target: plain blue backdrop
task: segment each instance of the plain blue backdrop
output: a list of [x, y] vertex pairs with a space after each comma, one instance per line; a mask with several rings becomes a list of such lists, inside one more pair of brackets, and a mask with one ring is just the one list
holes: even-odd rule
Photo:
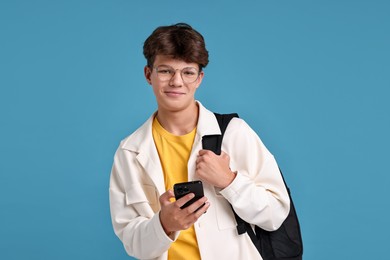
[[305, 260], [351, 259], [385, 259], [388, 254], [389, 187], [390, 105], [390, 1], [249, 1], [158, 1], [122, 0], [12, 1], [0, 0], [0, 259], [77, 260], [130, 259], [112, 230], [108, 199], [109, 176], [114, 153], [120, 141], [138, 127], [156, 108], [153, 93], [143, 77], [144, 59], [142, 55], [142, 43], [155, 27], [180, 22], [190, 23], [205, 36], [210, 58], [203, 83], [196, 97], [210, 109], [219, 112], [238, 112], [257, 132], [278, 161], [292, 190], [301, 223], [305, 247]]

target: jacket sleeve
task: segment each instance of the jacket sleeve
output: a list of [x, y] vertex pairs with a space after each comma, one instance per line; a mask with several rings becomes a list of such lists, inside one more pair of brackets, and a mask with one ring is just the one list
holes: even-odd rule
[[109, 196], [110, 200], [110, 208], [113, 227], [115, 233], [123, 243], [127, 253], [131, 256], [142, 259], [151, 259], [160, 257], [167, 251], [174, 239], [177, 239], [177, 234], [173, 234], [174, 237], [168, 237], [165, 233], [160, 222], [159, 215], [159, 204], [155, 189], [153, 186], [143, 184], [131, 177], [135, 174], [142, 174], [130, 171], [138, 169], [134, 162], [134, 155], [130, 151], [118, 149], [115, 156], [110, 178]]
[[266, 230], [270, 231], [278, 229], [289, 213], [290, 203], [289, 197], [277, 164], [273, 156], [264, 145], [256, 133], [241, 119], [234, 118], [229, 125], [225, 134], [222, 148], [231, 157], [231, 167], [233, 171], [237, 171], [237, 176], [231, 184], [220, 192], [229, 202], [240, 217], [247, 222], [258, 226]]

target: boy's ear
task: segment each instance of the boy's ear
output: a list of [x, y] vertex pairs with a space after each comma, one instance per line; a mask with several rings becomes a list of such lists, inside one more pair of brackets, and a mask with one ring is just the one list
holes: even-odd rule
[[151, 75], [152, 71], [151, 71], [150, 67], [146, 66], [144, 68], [144, 75], [147, 82], [151, 85]]
[[204, 76], [204, 71], [201, 71], [197, 80], [198, 81], [197, 84], [196, 88], [198, 88], [200, 86]]

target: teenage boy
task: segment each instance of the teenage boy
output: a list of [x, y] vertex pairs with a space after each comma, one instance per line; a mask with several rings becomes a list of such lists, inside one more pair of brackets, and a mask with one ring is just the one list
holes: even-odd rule
[[[138, 129], [122, 141], [115, 155], [110, 182], [110, 206], [114, 231], [123, 243], [128, 254], [139, 259], [202, 259], [206, 260], [225, 259], [241, 260], [246, 259], [262, 259], [248, 235], [237, 235], [235, 218], [231, 206], [240, 217], [251, 224], [259, 226], [266, 230], [275, 230], [280, 226], [288, 214], [290, 201], [276, 162], [273, 156], [263, 144], [258, 136], [242, 119], [233, 118], [224, 135], [221, 156], [202, 148], [201, 136], [221, 134], [215, 115], [195, 99], [195, 94], [205, 75], [203, 69], [208, 65], [208, 55], [203, 36], [187, 24], [180, 23], [175, 25], [157, 27], [144, 43], [144, 55], [147, 61], [144, 71], [146, 80], [153, 89], [157, 104], [157, 111]], [[187, 207], [180, 209], [194, 194], [189, 194], [175, 201], [172, 189], [173, 184], [193, 180], [202, 180], [205, 196]]]

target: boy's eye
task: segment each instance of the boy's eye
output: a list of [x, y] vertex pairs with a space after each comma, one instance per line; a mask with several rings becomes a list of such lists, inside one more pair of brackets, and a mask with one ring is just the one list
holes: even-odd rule
[[196, 72], [191, 70], [185, 70], [184, 69], [183, 74], [188, 76], [192, 76], [196, 75]]
[[162, 69], [159, 69], [158, 72], [162, 74], [172, 74], [172, 70], [168, 69], [164, 69], [166, 68]]

